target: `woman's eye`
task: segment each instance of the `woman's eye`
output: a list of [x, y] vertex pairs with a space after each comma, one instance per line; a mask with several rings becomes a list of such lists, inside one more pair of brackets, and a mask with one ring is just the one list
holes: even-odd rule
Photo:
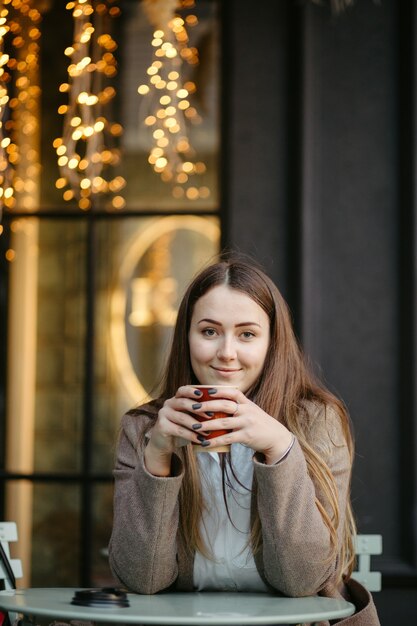
[[216, 333], [215, 329], [211, 328], [207, 328], [202, 331], [203, 333], [203, 335], [208, 336], [210, 337], [215, 335]]
[[249, 331], [244, 331], [242, 334], [243, 338], [246, 339], [250, 339], [256, 336], [255, 335], [253, 332]]

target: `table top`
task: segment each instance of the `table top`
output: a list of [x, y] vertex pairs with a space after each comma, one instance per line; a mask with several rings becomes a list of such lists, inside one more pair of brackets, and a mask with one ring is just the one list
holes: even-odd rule
[[71, 601], [78, 588], [32, 588], [14, 590], [0, 591], [0, 607], [5, 610], [39, 617], [46, 616], [54, 618], [88, 620], [99, 622], [121, 622], [125, 624], [204, 625], [224, 625], [293, 624], [340, 618], [354, 614], [354, 606], [343, 600], [319, 597], [288, 598], [266, 593], [218, 592], [196, 592], [184, 593], [176, 592], [151, 595], [128, 594], [129, 607], [109, 608], [94, 608], [71, 605]]

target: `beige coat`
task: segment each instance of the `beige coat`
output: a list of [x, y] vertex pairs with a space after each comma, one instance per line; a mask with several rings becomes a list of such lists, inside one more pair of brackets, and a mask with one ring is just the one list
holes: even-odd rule
[[[264, 581], [274, 590], [284, 595], [297, 597], [317, 594], [351, 599], [357, 607], [355, 615], [340, 622], [347, 626], [375, 626], [379, 624], [371, 597], [361, 586], [354, 584], [337, 589], [333, 581], [336, 563], [325, 558], [329, 553], [329, 533], [315, 502], [316, 495], [320, 500], [320, 493], [309, 476], [306, 461], [299, 443], [297, 440], [287, 458], [276, 465], [265, 465], [257, 454], [253, 457], [254, 475], [252, 501], [252, 509], [257, 506], [262, 524], [262, 549], [255, 557], [257, 568]], [[184, 475], [181, 461], [174, 455], [172, 476], [166, 478], [156, 477], [147, 472], [138, 443], [141, 432], [149, 417], [128, 415], [123, 416], [115, 469], [114, 522], [109, 548], [110, 565], [114, 574], [121, 584], [132, 591], [144, 594], [153, 594], [168, 588], [185, 591], [193, 591], [193, 568], [194, 554], [185, 548], [178, 533], [179, 513], [178, 496]], [[348, 491], [351, 462], [339, 419], [335, 412], [322, 410], [311, 404], [309, 441], [325, 459], [335, 479], [339, 496], [340, 512], [344, 511]], [[338, 527], [343, 527], [343, 514]]]

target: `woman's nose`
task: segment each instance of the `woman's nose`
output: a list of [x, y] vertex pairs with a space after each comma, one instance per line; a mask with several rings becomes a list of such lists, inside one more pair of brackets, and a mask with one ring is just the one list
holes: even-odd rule
[[225, 337], [220, 344], [218, 351], [218, 358], [224, 360], [231, 360], [236, 358], [236, 349], [234, 339]]

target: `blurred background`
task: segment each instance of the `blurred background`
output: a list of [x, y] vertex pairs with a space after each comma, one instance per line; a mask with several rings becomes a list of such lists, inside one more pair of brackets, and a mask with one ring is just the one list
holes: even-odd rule
[[416, 3], [412, 0], [349, 1], [247, 0], [13, 0], [3, 2], [0, 17], [0, 195], [0, 519], [17, 521], [20, 538], [12, 553], [23, 560], [24, 586], [100, 586], [113, 583], [105, 555], [112, 524], [112, 468], [121, 414], [151, 394], [164, 362], [179, 300], [189, 279], [224, 248], [238, 249], [262, 263], [289, 303], [301, 344], [330, 388], [344, 399], [352, 418], [356, 442], [353, 497], [359, 532], [383, 535], [383, 556], [372, 558], [372, 567], [383, 573], [383, 591], [374, 595], [384, 625], [417, 616], [416, 213]]

